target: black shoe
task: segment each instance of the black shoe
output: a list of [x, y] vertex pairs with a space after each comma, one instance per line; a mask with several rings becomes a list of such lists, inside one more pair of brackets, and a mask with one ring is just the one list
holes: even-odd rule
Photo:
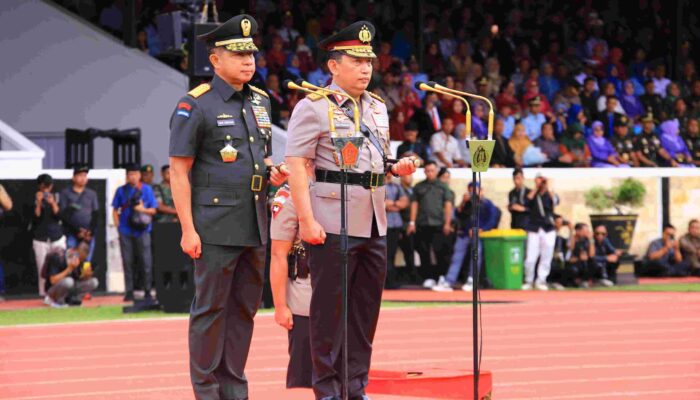
[[123, 300], [126, 302], [133, 301], [134, 299], [134, 295], [132, 291], [128, 292], [126, 292], [126, 293]]
[[82, 305], [82, 301], [76, 298], [71, 296], [66, 299], [65, 303], [69, 305], [70, 306], [80, 306]]

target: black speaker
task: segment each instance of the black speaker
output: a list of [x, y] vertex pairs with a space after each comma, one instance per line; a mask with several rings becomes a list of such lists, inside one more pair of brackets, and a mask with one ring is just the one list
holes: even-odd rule
[[153, 270], [158, 301], [166, 313], [189, 313], [190, 307], [195, 294], [194, 273], [194, 268], [192, 259], [180, 250], [181, 229], [179, 223], [169, 222], [171, 223], [154, 223], [152, 234], [154, 266]]
[[213, 77], [214, 72], [208, 58], [208, 54], [205, 43], [201, 40], [197, 39], [196, 37], [202, 34], [209, 32], [219, 26], [221, 24], [215, 23], [199, 23], [194, 25], [190, 39], [188, 66], [189, 66], [189, 75], [195, 77]]

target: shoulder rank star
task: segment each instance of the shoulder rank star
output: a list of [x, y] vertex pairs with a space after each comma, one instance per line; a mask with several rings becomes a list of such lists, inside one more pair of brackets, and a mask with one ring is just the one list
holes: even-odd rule
[[256, 93], [254, 93], [252, 97], [251, 102], [252, 104], [259, 105], [260, 103], [260, 96]]

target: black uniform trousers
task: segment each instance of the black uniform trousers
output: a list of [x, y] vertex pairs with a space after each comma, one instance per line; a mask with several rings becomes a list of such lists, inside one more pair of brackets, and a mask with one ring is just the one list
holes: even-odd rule
[[265, 260], [265, 246], [253, 247], [223, 246], [202, 243], [201, 257], [195, 261], [195, 279], [196, 293], [191, 307], [189, 331], [190, 373], [196, 400], [217, 400], [248, 399], [247, 381], [244, 371], [253, 331], [253, 320], [261, 301]]
[[[309, 260], [313, 292], [310, 307], [310, 333], [313, 368], [312, 378], [314, 393], [317, 399], [330, 396], [340, 396], [342, 380], [342, 307], [340, 235], [328, 234], [324, 244], [309, 246]], [[348, 390], [350, 398], [362, 396], [367, 383], [374, 337], [378, 320], [382, 294], [386, 273], [386, 238], [374, 234], [372, 238], [348, 237], [348, 369], [349, 385]]]
[[[438, 280], [439, 276], [445, 275], [450, 264], [453, 249], [449, 236], [444, 235], [442, 226], [418, 226], [415, 235], [415, 247], [419, 254], [421, 263], [420, 272], [421, 278], [425, 280], [430, 279]], [[433, 266], [431, 256], [431, 248], [435, 255], [437, 264]]]
[[288, 331], [288, 352], [290, 357], [287, 369], [286, 384], [286, 388], [312, 388], [312, 365], [309, 332], [309, 317], [293, 314], [293, 329]]

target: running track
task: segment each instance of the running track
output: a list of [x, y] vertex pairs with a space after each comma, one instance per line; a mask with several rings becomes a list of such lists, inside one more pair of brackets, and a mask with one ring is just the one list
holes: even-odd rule
[[[483, 368], [494, 372], [494, 399], [700, 399], [700, 293], [564, 292], [521, 292], [489, 291], [483, 293], [483, 300], [507, 302], [483, 304], [485, 334]], [[63, 399], [192, 399], [187, 366], [186, 319], [176, 319], [73, 324], [0, 328], [0, 399], [26, 400]], [[471, 365], [471, 307], [457, 305], [435, 308], [389, 309], [382, 311], [375, 347], [373, 368], [385, 370], [419, 370], [424, 367], [469, 369]], [[252, 400], [313, 399], [308, 391], [287, 391], [283, 389], [286, 364], [286, 333], [275, 325], [270, 315], [258, 316], [247, 370]], [[446, 294], [449, 299], [466, 299], [465, 293]], [[376, 395], [373, 400], [399, 400], [403, 398]], [[388, 292], [386, 298], [400, 298], [401, 292]]]

